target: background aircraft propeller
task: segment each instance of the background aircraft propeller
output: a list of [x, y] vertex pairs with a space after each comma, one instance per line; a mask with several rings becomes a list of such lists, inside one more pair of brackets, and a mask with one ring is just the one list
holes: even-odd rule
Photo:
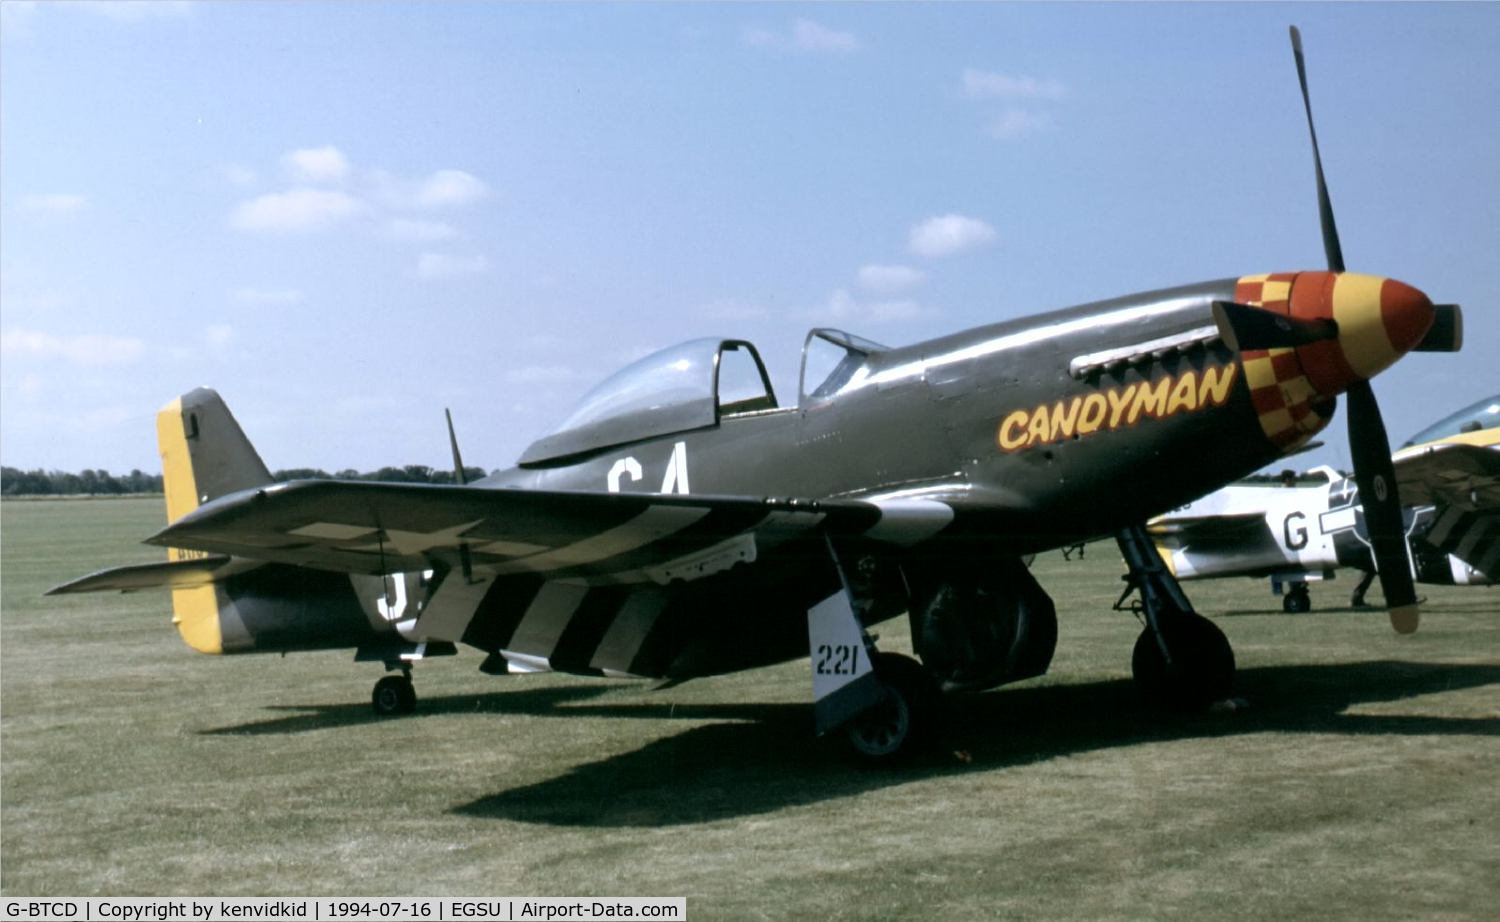
[[[1409, 633], [1418, 629], [1419, 615], [1388, 438], [1375, 395], [1368, 381], [1357, 381], [1346, 389], [1347, 426], [1355, 475], [1370, 542], [1392, 626], [1399, 633]], [[1322, 234], [1329, 271], [1345, 272], [1342, 250], [1321, 162], [1312, 115], [1303, 51], [1299, 31], [1292, 25], [1290, 35], [1313, 148]], [[1456, 334], [1448, 344], [1456, 346]]]

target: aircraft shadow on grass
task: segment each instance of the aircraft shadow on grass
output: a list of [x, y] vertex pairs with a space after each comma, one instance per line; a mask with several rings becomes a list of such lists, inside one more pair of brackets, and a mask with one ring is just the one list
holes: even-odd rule
[[[563, 826], [604, 827], [661, 827], [747, 816], [849, 796], [926, 777], [1001, 769], [1083, 752], [1154, 742], [1268, 732], [1500, 736], [1500, 716], [1468, 717], [1350, 714], [1349, 707], [1500, 683], [1500, 665], [1452, 665], [1375, 661], [1362, 663], [1249, 668], [1238, 672], [1237, 693], [1252, 704], [1248, 709], [1194, 716], [1163, 716], [1142, 708], [1129, 680], [1007, 689], [961, 699], [952, 704], [943, 751], [900, 770], [852, 769], [825, 746], [809, 746], [806, 737], [809, 709], [805, 704], [752, 704], [592, 703], [610, 687], [555, 688], [426, 699], [418, 716], [466, 713], [714, 721], [533, 784], [507, 789], [454, 808], [459, 815]], [[267, 721], [204, 732], [216, 735], [251, 735], [308, 732], [375, 721], [365, 705], [319, 706]], [[972, 760], [964, 763], [954, 753], [961, 751]]]

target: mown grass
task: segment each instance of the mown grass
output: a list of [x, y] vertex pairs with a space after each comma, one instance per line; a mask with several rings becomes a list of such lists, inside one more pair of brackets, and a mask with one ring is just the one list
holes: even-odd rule
[[[342, 653], [216, 659], [192, 653], [175, 637], [163, 593], [43, 599], [44, 588], [101, 566], [156, 558], [158, 551], [135, 543], [163, 522], [155, 500], [3, 504], [0, 636], [0, 887], [6, 895], [686, 895], [695, 918], [1492, 919], [1500, 902], [1500, 590], [1430, 588], [1421, 632], [1397, 637], [1379, 612], [1341, 611], [1349, 580], [1313, 587], [1314, 614], [1287, 617], [1262, 583], [1240, 580], [1188, 585], [1190, 596], [1235, 642], [1244, 709], [1184, 719], [1157, 718], [1137, 708], [1128, 675], [1136, 621], [1110, 609], [1123, 570], [1111, 545], [1092, 546], [1084, 563], [1044, 554], [1034, 569], [1059, 605], [1062, 638], [1049, 676], [958, 702], [942, 757], [900, 772], [856, 770], [811, 738], [807, 665], [795, 664], [656, 691], [643, 684], [550, 676], [496, 679], [479, 674], [473, 652], [418, 669], [419, 714], [386, 722], [371, 717], [366, 696], [379, 671]], [[903, 630], [888, 626], [881, 646], [904, 649]]]

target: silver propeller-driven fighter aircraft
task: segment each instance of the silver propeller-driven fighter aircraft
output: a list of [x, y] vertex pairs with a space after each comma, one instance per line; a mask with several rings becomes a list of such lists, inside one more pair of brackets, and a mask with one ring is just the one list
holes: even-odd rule
[[[1230, 693], [1235, 659], [1223, 632], [1192, 609], [1151, 545], [1143, 523], [1252, 472], [1300, 446], [1329, 423], [1343, 393], [1364, 495], [1396, 497], [1388, 444], [1369, 380], [1411, 350], [1457, 350], [1460, 312], [1393, 278], [1345, 272], [1320, 165], [1316, 172], [1328, 268], [1237, 277], [1115, 298], [892, 348], [828, 328], [807, 334], [797, 395], [775, 395], [755, 347], [739, 339], [701, 339], [659, 352], [606, 379], [509, 469], [456, 487], [328, 481], [275, 482], [217, 394], [200, 388], [171, 403], [157, 417], [170, 525], [147, 540], [170, 549], [168, 562], [103, 571], [53, 591], [171, 589], [176, 626], [194, 649], [225, 654], [348, 647], [396, 672], [375, 686], [374, 707], [385, 714], [413, 708], [412, 662], [468, 645], [486, 653], [483, 670], [687, 679], [810, 656], [817, 732], [843, 731], [856, 752], [872, 760], [901, 759], [936, 739], [944, 692], [984, 689], [1045, 673], [1058, 635], [1054, 604], [1023, 563], [1024, 555], [1114, 533], [1144, 597], [1144, 625], [1132, 662], [1146, 697], [1171, 706], [1198, 707]], [[919, 661], [878, 650], [868, 629], [905, 612]], [[1418, 619], [1410, 579], [1381, 567], [1394, 625], [1412, 631]], [[1403, 544], [1399, 505], [1366, 507], [1377, 556]]]

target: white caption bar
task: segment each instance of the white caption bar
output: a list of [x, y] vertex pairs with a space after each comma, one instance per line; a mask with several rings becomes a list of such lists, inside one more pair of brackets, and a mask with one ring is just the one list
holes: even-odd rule
[[178, 920], [221, 922], [232, 920], [303, 920], [310, 922], [344, 922], [348, 920], [409, 920], [413, 922], [455, 922], [459, 920], [504, 920], [510, 922], [613, 919], [686, 920], [686, 897], [489, 897], [460, 899], [392, 898], [127, 898], [7, 899], [0, 902], [0, 919], [34, 922], [174, 922]]

